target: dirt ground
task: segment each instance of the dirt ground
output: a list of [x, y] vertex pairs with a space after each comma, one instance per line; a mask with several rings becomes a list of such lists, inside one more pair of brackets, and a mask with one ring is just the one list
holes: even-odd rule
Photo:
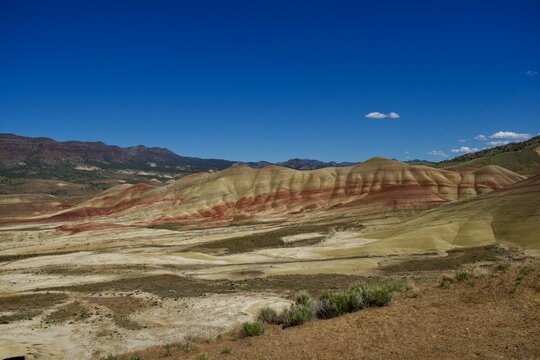
[[488, 268], [477, 267], [459, 281], [454, 279], [422, 286], [413, 296], [401, 295], [391, 306], [365, 310], [328, 320], [317, 320], [298, 327], [284, 329], [274, 326], [260, 337], [242, 338], [236, 332], [214, 339], [152, 347], [143, 351], [124, 355], [121, 359], [138, 358], [146, 360], [161, 359], [203, 359], [204, 353], [211, 359], [418, 359], [540, 359], [540, 344], [537, 340], [540, 333], [540, 261], [535, 261], [514, 262], [509, 268], [504, 263]]

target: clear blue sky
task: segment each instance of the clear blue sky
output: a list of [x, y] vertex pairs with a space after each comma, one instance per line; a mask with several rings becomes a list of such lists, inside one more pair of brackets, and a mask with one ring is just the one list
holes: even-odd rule
[[[46, 136], [61, 140], [98, 140], [123, 146], [141, 144], [166, 147], [182, 155], [231, 159], [280, 161], [295, 157], [343, 161], [359, 161], [376, 155], [397, 158], [444, 159], [428, 152], [439, 151], [454, 157], [460, 147], [481, 148], [494, 141], [510, 141], [527, 135], [505, 134], [489, 138], [498, 131], [535, 135], [540, 131], [540, 8], [539, 0], [483, 1], [172, 1], [69, 1], [0, 1], [0, 131], [30, 136]], [[398, 118], [367, 118], [373, 112], [400, 114]], [[473, 140], [479, 133], [489, 137], [484, 140]]]

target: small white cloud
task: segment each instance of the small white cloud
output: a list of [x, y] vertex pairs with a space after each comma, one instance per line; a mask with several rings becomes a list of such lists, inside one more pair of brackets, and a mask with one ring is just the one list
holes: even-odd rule
[[429, 151], [428, 154], [429, 155], [433, 156], [448, 157], [448, 156], [444, 151], [436, 150], [431, 150], [433, 151]]
[[378, 112], [372, 112], [366, 115], [365, 116], [365, 117], [369, 118], [380, 119], [388, 117], [386, 116], [388, 115]]
[[486, 143], [487, 145], [494, 146], [499, 146], [506, 145], [510, 143], [511, 143], [511, 141], [503, 140], [498, 140], [496, 141], [490, 141]]
[[377, 112], [372, 112], [367, 114], [366, 113], [365, 117], [370, 118], [378, 119], [389, 118], [387, 117], [395, 119], [400, 117], [400, 115], [394, 112], [391, 112], [388, 114]]
[[487, 137], [484, 135], [481, 134], [474, 137], [474, 139], [478, 140], [483, 140], [481, 141], [487, 140]]
[[496, 139], [503, 139], [522, 140], [526, 140], [532, 137], [532, 135], [524, 133], [519, 133], [508, 131], [499, 131], [489, 136], [489, 138]]
[[458, 142], [463, 143], [464, 143], [468, 140], [466, 139], [459, 139]]
[[538, 75], [538, 72], [533, 70], [527, 70], [525, 73], [526, 75], [530, 77], [534, 77]]
[[467, 153], [479, 151], [479, 149], [477, 148], [471, 148], [467, 146], [463, 146], [457, 149], [452, 149], [451, 152], [456, 153]]

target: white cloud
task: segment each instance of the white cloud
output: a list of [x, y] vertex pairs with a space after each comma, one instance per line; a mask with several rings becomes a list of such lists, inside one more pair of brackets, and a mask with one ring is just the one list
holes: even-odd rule
[[527, 70], [525, 73], [526, 75], [530, 77], [534, 77], [538, 75], [538, 72], [533, 70]]
[[522, 140], [526, 140], [532, 137], [530, 134], [523, 133], [519, 133], [508, 131], [499, 131], [489, 136], [489, 138], [496, 139], [503, 139]]
[[464, 143], [468, 140], [466, 139], [459, 139], [458, 142], [463, 143]]
[[478, 140], [483, 140], [481, 141], [487, 140], [487, 137], [484, 135], [481, 134], [474, 137], [474, 139]]
[[377, 112], [372, 112], [365, 115], [365, 117], [369, 118], [380, 119], [387, 118], [391, 118], [396, 119], [400, 117], [400, 115], [394, 112], [391, 112], [388, 114]]
[[448, 157], [448, 156], [444, 151], [438, 150], [433, 150], [428, 152], [428, 155], [435, 156]]
[[467, 146], [463, 146], [457, 149], [452, 149], [451, 152], [456, 153], [467, 153], [479, 151], [479, 149], [477, 148], [471, 148]]
[[494, 146], [500, 146], [508, 144], [512, 142], [513, 141], [502, 140], [499, 140], [495, 141], [491, 141], [487, 142], [487, 145]]

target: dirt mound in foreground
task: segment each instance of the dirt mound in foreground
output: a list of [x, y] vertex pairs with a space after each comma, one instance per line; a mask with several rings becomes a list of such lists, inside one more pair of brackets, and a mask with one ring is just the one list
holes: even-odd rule
[[[364, 310], [333, 319], [314, 321], [301, 326], [285, 329], [272, 328], [266, 336], [241, 339], [232, 335], [213, 341], [195, 343], [191, 352], [185, 352], [182, 344], [170, 346], [168, 359], [192, 359], [203, 353], [207, 353], [210, 359], [315, 359], [429, 359], [514, 358], [531, 359], [540, 357], [540, 344], [535, 340], [540, 330], [540, 310], [539, 263], [527, 265], [519, 264], [507, 270], [495, 270], [495, 273], [454, 283], [447, 287], [432, 284], [421, 288], [417, 297], [399, 298], [389, 307]], [[145, 360], [161, 359], [166, 350], [162, 345], [135, 353]], [[224, 348], [230, 350], [229, 355], [223, 355]]]

